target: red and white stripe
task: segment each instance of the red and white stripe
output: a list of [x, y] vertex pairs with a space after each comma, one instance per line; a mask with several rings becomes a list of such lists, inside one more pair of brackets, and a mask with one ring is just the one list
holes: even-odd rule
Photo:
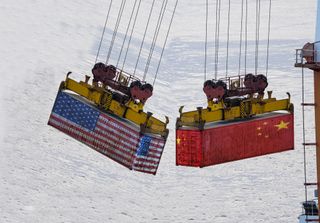
[[[130, 138], [128, 134], [125, 138], [122, 131], [126, 131], [125, 125], [121, 126], [117, 125], [117, 122], [114, 122], [114, 119], [110, 119], [109, 124], [113, 124], [115, 128], [110, 128], [110, 126], [105, 124], [101, 122], [101, 118], [98, 119], [97, 124], [99, 124], [99, 128], [94, 131], [89, 131], [74, 123], [54, 113], [52, 113], [49, 120], [49, 124], [55, 127], [78, 140], [88, 145], [94, 149], [98, 151], [129, 168], [132, 169], [132, 164], [134, 156], [136, 152], [136, 147], [138, 144], [138, 137], [137, 133]], [[132, 142], [135, 140], [135, 143]]]
[[139, 130], [108, 115], [101, 113], [99, 117], [94, 131], [90, 131], [52, 112], [48, 124], [54, 127], [76, 139], [86, 144], [101, 153], [109, 157], [115, 161], [127, 167], [127, 168], [146, 173], [155, 174], [157, 170], [161, 157], [165, 142], [162, 138], [152, 138], [147, 156], [137, 156], [136, 153], [139, 147], [140, 135]]

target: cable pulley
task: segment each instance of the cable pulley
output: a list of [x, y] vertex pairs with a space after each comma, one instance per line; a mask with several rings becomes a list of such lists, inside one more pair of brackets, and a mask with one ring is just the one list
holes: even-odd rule
[[[127, 7], [126, 6], [127, 0], [122, 0], [119, 6], [113, 31], [110, 43], [106, 57], [106, 63], [97, 63], [97, 61], [101, 48], [109, 18], [111, 15], [113, 4], [111, 0], [110, 3], [103, 30], [101, 39], [99, 45], [94, 67], [92, 71], [94, 78], [94, 86], [101, 86], [115, 90], [124, 95], [120, 101], [126, 101], [125, 97], [128, 97], [135, 102], [144, 104], [148, 98], [152, 95], [153, 87], [145, 82], [154, 53], [160, 31], [163, 27], [165, 20], [166, 13], [170, 0], [163, 0], [161, 4], [161, 8], [157, 17], [156, 24], [152, 24], [153, 18], [157, 4], [156, 0], [152, 0], [151, 7], [148, 13], [148, 16], [140, 19], [147, 18], [142, 40], [139, 48], [139, 52], [136, 56], [136, 61], [133, 72], [132, 74], [125, 72], [124, 68], [126, 64], [132, 40], [137, 23], [138, 23], [142, 0], [134, 0], [132, 7]], [[152, 27], [155, 27], [146, 62], [142, 78], [141, 81], [136, 75], [138, 67], [142, 54], [143, 49], [146, 44], [147, 35]], [[112, 54], [115, 48], [116, 40], [121, 35], [118, 35], [121, 25], [123, 25], [123, 16], [128, 14], [129, 17], [121, 43], [115, 66], [109, 63]], [[164, 51], [168, 38], [178, 1], [176, 1], [163, 45], [153, 82], [154, 85], [157, 78]], [[126, 11], [130, 8], [131, 8], [130, 15]], [[122, 63], [121, 70], [118, 66]], [[123, 53], [125, 58], [122, 59]]]
[[[229, 79], [230, 75], [230, 39], [232, 28], [231, 26], [232, 22], [232, 1], [230, 0], [226, 2], [226, 7], [223, 7], [221, 0], [215, 0], [215, 20], [214, 59], [214, 73], [213, 80], [219, 80], [218, 73], [219, 75], [219, 63], [221, 60], [221, 51], [224, 50], [220, 47], [221, 39], [220, 35], [221, 25], [221, 14], [226, 14], [221, 12], [222, 8], [226, 8], [227, 12], [226, 32], [225, 65], [225, 80]], [[239, 48], [237, 74], [239, 77], [249, 73], [248, 70], [248, 55], [250, 45], [248, 45], [249, 38], [248, 34], [249, 34], [248, 30], [249, 4], [248, 0], [241, 0], [241, 7], [237, 7], [240, 11], [239, 26], [240, 30], [239, 35]], [[255, 0], [255, 17], [254, 56], [254, 68], [253, 74], [258, 75], [259, 63], [260, 42], [261, 16], [262, 6], [261, 0]], [[205, 81], [207, 80], [208, 52], [208, 34], [209, 32], [208, 27], [209, 19], [208, 15], [209, 1], [205, 1], [206, 9], [205, 13], [206, 17], [205, 22], [206, 27], [205, 32], [204, 64], [204, 75]], [[269, 63], [270, 32], [271, 28], [271, 12], [272, 0], [269, 0], [268, 11], [268, 19], [266, 53], [266, 76], [268, 75]]]

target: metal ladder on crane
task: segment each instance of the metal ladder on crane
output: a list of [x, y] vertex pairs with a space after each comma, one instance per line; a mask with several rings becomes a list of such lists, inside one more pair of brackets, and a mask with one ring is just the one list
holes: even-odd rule
[[[319, 193], [318, 193], [320, 185], [319, 186], [320, 172], [320, 144], [318, 143], [320, 139], [320, 63], [318, 62], [317, 55], [315, 48], [315, 44], [320, 42], [319, 42], [305, 44], [303, 48], [296, 50], [296, 58], [295, 67], [299, 67], [302, 68], [302, 100], [301, 107], [302, 105], [303, 127], [303, 140], [302, 144], [304, 152], [304, 175], [305, 183], [304, 181], [305, 191], [305, 202], [303, 202], [304, 213], [299, 218], [299, 223], [310, 222], [320, 222], [320, 217], [318, 201], [320, 200]], [[307, 182], [307, 172], [306, 147], [311, 146], [316, 146], [316, 155], [317, 177], [317, 182], [313, 183]], [[314, 107], [315, 115], [315, 142], [306, 142], [305, 131], [305, 107]], [[314, 71], [314, 103], [305, 103], [304, 72], [304, 68], [308, 68]], [[316, 186], [315, 194], [318, 199], [316, 200], [308, 200], [308, 188]]]

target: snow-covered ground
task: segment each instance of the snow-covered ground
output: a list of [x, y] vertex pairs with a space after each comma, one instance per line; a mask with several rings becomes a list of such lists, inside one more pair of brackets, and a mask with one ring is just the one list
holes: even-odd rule
[[[279, 99], [287, 96], [285, 92], [289, 91], [296, 106], [295, 119], [296, 147], [294, 151], [271, 155], [200, 169], [175, 166], [174, 124], [179, 105], [186, 105], [187, 110], [205, 104], [205, 96], [202, 92], [203, 75], [204, 5], [205, 1], [184, 0], [180, 2], [153, 96], [145, 108], [161, 117], [169, 114], [171, 132], [156, 177], [130, 171], [98, 153], [46, 125], [59, 84], [69, 70], [83, 74], [89, 74], [94, 61], [109, 1], [103, 0], [85, 1], [41, 0], [1, 0], [0, 5], [0, 72], [1, 114], [0, 175], [0, 222], [176, 222], [296, 222], [301, 211], [300, 202], [304, 200], [303, 151], [301, 145], [302, 128], [301, 109], [301, 70], [293, 68], [295, 49], [314, 39], [316, 1], [273, 1], [273, 8], [269, 76], [269, 87]], [[239, 31], [240, 1], [233, 0], [230, 74], [237, 74], [237, 64]], [[139, 43], [142, 38], [144, 24], [140, 23], [133, 41], [134, 50], [130, 51], [127, 69], [130, 73], [134, 65]], [[226, 3], [223, 3], [221, 31], [221, 71], [219, 75], [224, 76], [225, 33]], [[254, 13], [254, 0], [249, 0], [250, 10], [249, 48], [251, 52], [248, 60], [253, 61]], [[210, 48], [209, 59], [213, 62], [214, 12], [214, 1], [210, 7]], [[315, 183], [314, 153], [311, 148], [308, 152], [308, 180]], [[266, 43], [266, 32], [267, 1], [263, 0], [261, 42]], [[306, 70], [306, 101], [312, 101], [312, 73]], [[313, 112], [309, 111], [306, 116], [308, 141], [313, 141]], [[104, 50], [106, 50], [115, 18], [113, 14], [111, 22], [108, 26]], [[146, 16], [152, 0], [142, 0], [142, 15]], [[261, 51], [261, 72], [265, 72], [264, 63], [265, 52]], [[153, 64], [146, 80], [153, 82], [154, 68]], [[210, 61], [208, 77], [213, 78], [214, 66]], [[124, 24], [119, 31], [122, 36], [126, 29]], [[117, 60], [116, 52], [110, 59]], [[120, 38], [115, 47], [119, 50]]]

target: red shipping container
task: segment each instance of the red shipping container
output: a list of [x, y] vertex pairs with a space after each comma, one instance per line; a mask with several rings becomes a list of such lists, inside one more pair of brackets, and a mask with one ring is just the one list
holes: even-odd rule
[[237, 121], [224, 121], [207, 124], [203, 130], [198, 130], [182, 127], [176, 130], [176, 165], [203, 167], [253, 157], [290, 150], [294, 149], [294, 123], [293, 114], [289, 113], [274, 112], [262, 115], [250, 119]]

